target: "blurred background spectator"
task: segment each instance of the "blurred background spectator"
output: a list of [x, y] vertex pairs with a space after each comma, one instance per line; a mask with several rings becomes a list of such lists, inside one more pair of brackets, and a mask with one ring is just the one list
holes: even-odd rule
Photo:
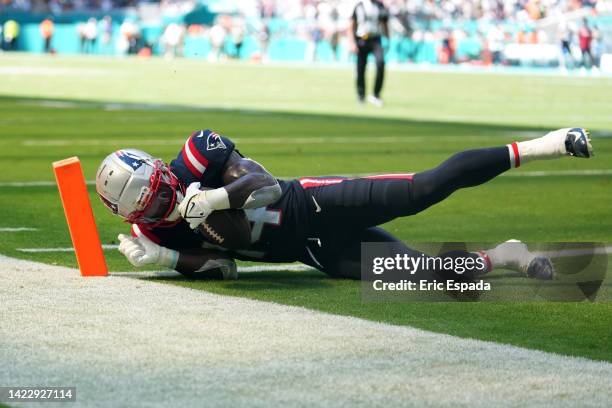
[[3, 45], [3, 49], [8, 51], [12, 51], [16, 49], [16, 45], [19, 34], [20, 27], [19, 23], [14, 20], [7, 20], [4, 24], [2, 28]]
[[113, 29], [112, 18], [108, 15], [103, 17], [101, 24], [101, 42], [103, 49], [107, 48], [111, 43], [113, 36]]
[[208, 58], [210, 62], [216, 62], [220, 60], [225, 58], [225, 42], [227, 34], [226, 29], [222, 23], [223, 19], [219, 19], [216, 24], [213, 25], [209, 31], [209, 39], [211, 47], [211, 51]]
[[98, 35], [98, 23], [95, 17], [91, 17], [86, 22], [82, 22], [78, 23], [76, 27], [79, 38], [80, 48], [80, 53], [94, 53], [96, 49], [96, 42]]
[[[55, 50], [60, 53], [136, 54], [145, 46], [152, 54], [204, 58], [214, 61], [235, 58], [268, 61], [311, 61], [348, 63], [356, 57], [350, 52], [349, 23], [356, 1], [350, 0], [9, 0], [0, 0], [0, 24], [5, 32], [7, 21], [14, 21], [19, 29], [11, 47], [16, 50], [35, 52]], [[389, 11], [391, 33], [386, 53], [387, 61], [395, 63], [497, 65], [558, 67], [567, 70], [580, 67], [597, 67], [601, 54], [612, 54], [612, 1], [594, 0], [383, 0]], [[9, 47], [3, 34], [4, 48]]]
[[241, 50], [244, 43], [245, 35], [246, 33], [244, 20], [239, 17], [233, 19], [232, 23], [231, 32], [231, 36], [234, 47], [233, 58], [237, 59], [241, 58]]
[[176, 23], [170, 23], [166, 28], [160, 40], [162, 47], [164, 51], [164, 56], [169, 59], [173, 58], [177, 56], [182, 56], [182, 49], [183, 39], [185, 32], [185, 27]]
[[582, 58], [582, 64], [583, 68], [591, 68], [595, 64], [595, 60], [593, 56], [592, 51], [593, 32], [589, 26], [588, 20], [585, 18], [582, 23], [582, 25], [578, 32], [579, 44], [581, 52]]
[[44, 44], [44, 52], [49, 54], [52, 50], [51, 47], [51, 43], [54, 31], [54, 24], [52, 18], [49, 17], [43, 20], [40, 24], [40, 34]]
[[131, 19], [125, 19], [121, 25], [119, 29], [119, 38], [117, 42], [117, 48], [118, 52], [122, 55], [131, 54], [135, 54], [139, 51], [141, 36], [140, 28], [136, 21], [134, 21]]

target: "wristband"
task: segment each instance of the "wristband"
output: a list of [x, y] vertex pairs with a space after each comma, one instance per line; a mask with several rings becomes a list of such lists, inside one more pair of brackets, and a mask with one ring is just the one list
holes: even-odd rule
[[229, 209], [230, 207], [229, 197], [226, 189], [222, 187], [216, 189], [203, 191], [203, 198], [213, 210], [220, 210]]
[[175, 269], [178, 262], [179, 252], [162, 246], [160, 246], [159, 257], [157, 263], [158, 265], [167, 267], [173, 269]]

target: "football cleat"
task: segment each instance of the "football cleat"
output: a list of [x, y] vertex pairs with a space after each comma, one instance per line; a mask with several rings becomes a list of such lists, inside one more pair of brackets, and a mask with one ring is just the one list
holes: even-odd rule
[[565, 148], [568, 154], [572, 156], [584, 158], [589, 158], [593, 156], [593, 150], [588, 130], [581, 128], [572, 128], [567, 131], [565, 139]]
[[555, 273], [554, 266], [549, 258], [529, 251], [527, 245], [519, 240], [512, 239], [507, 241], [503, 245], [508, 245], [514, 259], [510, 264], [514, 264], [514, 269], [521, 273], [528, 278], [543, 280], [553, 280]]
[[521, 267], [522, 271], [527, 277], [542, 280], [552, 280], [554, 277], [554, 267], [552, 263], [549, 258], [542, 256], [535, 256], [525, 267]]
[[369, 103], [375, 106], [376, 107], [380, 108], [384, 107], [384, 103], [382, 99], [373, 95], [369, 95], [367, 99]]

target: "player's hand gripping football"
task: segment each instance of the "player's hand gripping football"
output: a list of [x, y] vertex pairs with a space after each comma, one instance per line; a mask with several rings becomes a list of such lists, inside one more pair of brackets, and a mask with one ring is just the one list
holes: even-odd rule
[[156, 244], [145, 237], [133, 237], [122, 234], [119, 234], [118, 237], [120, 244], [118, 249], [128, 260], [133, 266], [138, 267], [153, 264], [170, 267], [174, 267], [178, 258], [178, 253], [175, 251]]
[[186, 191], [184, 199], [181, 202], [178, 207], [179, 212], [182, 218], [187, 221], [192, 229], [199, 227], [213, 210], [206, 197], [205, 191], [200, 191], [200, 182], [196, 182], [190, 184]]

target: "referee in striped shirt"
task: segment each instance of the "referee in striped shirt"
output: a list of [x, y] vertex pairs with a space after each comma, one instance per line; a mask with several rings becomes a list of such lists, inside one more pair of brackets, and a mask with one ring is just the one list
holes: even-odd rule
[[378, 107], [383, 107], [383, 102], [380, 96], [384, 79], [384, 65], [385, 67], [384, 54], [381, 39], [383, 35], [389, 38], [389, 32], [388, 23], [389, 15], [387, 10], [380, 0], [359, 0], [353, 10], [351, 29], [354, 38], [353, 51], [357, 53], [357, 91], [360, 104], [365, 101], [365, 74], [368, 57], [370, 53], [374, 54], [376, 62], [376, 76], [374, 90], [373, 94], [368, 97], [368, 102]]

